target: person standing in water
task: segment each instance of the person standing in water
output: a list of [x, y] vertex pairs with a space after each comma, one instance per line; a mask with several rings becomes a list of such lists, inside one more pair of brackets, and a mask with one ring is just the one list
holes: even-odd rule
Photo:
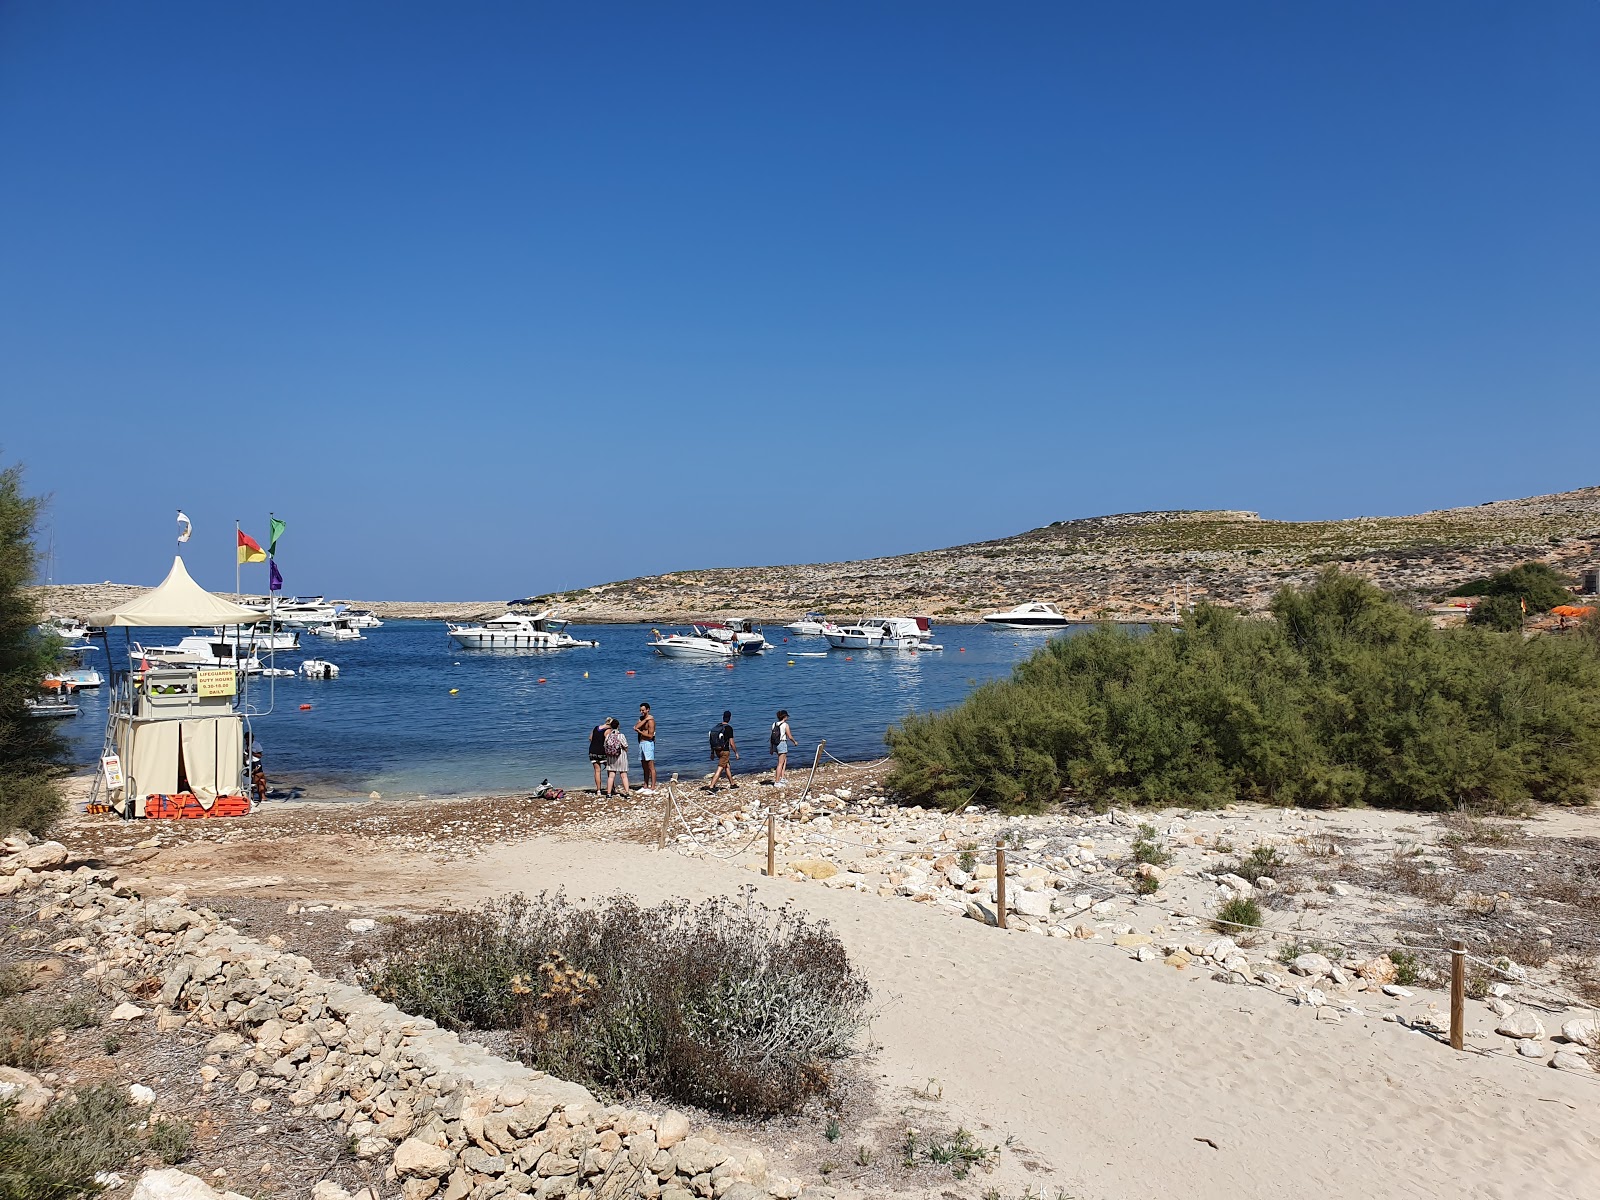
[[777, 756], [777, 765], [774, 780], [774, 787], [784, 787], [788, 754], [793, 744], [793, 736], [789, 724], [789, 715], [787, 710], [779, 709], [770, 733], [769, 747]]
[[642, 793], [652, 793], [656, 785], [655, 752], [656, 722], [648, 702], [641, 702], [639, 707], [640, 719], [633, 727], [638, 741], [643, 782], [641, 788]]

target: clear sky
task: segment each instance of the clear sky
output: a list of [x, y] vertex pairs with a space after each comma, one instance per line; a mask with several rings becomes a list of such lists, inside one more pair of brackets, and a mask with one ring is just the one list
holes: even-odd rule
[[0, 20], [0, 460], [25, 462], [33, 490], [50, 493], [57, 580], [154, 582], [166, 571], [178, 506], [197, 523], [188, 563], [203, 584], [232, 584], [232, 521], [262, 537], [268, 508], [289, 521], [281, 561], [291, 590], [371, 598], [506, 598], [675, 568], [859, 557], [1001, 536], [1067, 517], [1156, 508], [1239, 507], [1289, 519], [1410, 511], [1600, 483], [1600, 7], [1588, 0], [1511, 3], [700, 3], [98, 2], [3, 0]]

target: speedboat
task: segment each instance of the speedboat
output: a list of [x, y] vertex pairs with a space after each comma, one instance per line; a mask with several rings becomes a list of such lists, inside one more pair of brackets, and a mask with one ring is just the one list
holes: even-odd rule
[[508, 612], [501, 617], [475, 625], [446, 624], [449, 637], [466, 649], [550, 649], [598, 646], [598, 641], [576, 639], [564, 631], [570, 622], [553, 617], [553, 610], [546, 610], [533, 615]]
[[340, 615], [340, 606], [326, 602], [322, 596], [310, 597], [291, 597], [283, 599], [247, 602], [244, 606], [262, 612], [271, 612], [280, 626], [287, 628], [303, 629], [334, 620]]
[[346, 618], [340, 617], [333, 620], [308, 626], [308, 632], [315, 636], [329, 640], [346, 641], [365, 640], [363, 635]]
[[901, 649], [934, 648], [929, 642], [931, 631], [927, 618], [881, 617], [864, 619], [856, 625], [827, 628], [823, 635], [833, 649]]
[[25, 698], [24, 705], [29, 717], [52, 718], [77, 717], [79, 711], [78, 706], [72, 703], [64, 695], [50, 698]]
[[756, 655], [763, 653], [772, 647], [752, 619], [738, 619], [730, 622], [708, 622], [701, 627], [706, 635], [718, 641], [732, 643], [741, 654]]
[[263, 622], [258, 625], [249, 627], [213, 627], [210, 631], [194, 630], [196, 636], [204, 636], [210, 641], [223, 641], [257, 652], [293, 651], [300, 649], [298, 631], [286, 629], [267, 629], [268, 622]]
[[985, 623], [1013, 629], [1062, 628], [1072, 625], [1073, 621], [1061, 613], [1055, 605], [1045, 602], [1028, 602], [1008, 611], [986, 614], [982, 618]]
[[354, 627], [360, 629], [381, 627], [384, 623], [375, 613], [367, 609], [345, 609], [341, 615]]
[[95, 688], [102, 686], [104, 681], [98, 670], [91, 668], [75, 667], [56, 672], [45, 677], [45, 683], [47, 687], [53, 683], [68, 690]]
[[785, 626], [788, 631], [800, 636], [821, 636], [826, 628], [831, 624], [821, 612], [807, 612], [804, 617]]
[[214, 640], [205, 636], [188, 636], [181, 639], [177, 646], [145, 646], [135, 641], [129, 648], [129, 659], [137, 666], [156, 665], [171, 665], [216, 668], [233, 667], [249, 674], [260, 674], [263, 669], [260, 660], [248, 652], [248, 647], [224, 640]]
[[300, 663], [299, 672], [303, 678], [320, 680], [338, 678], [341, 669], [335, 664], [321, 658], [311, 658]]
[[40, 632], [51, 634], [68, 643], [78, 642], [88, 638], [91, 632], [89, 628], [75, 618], [53, 616], [37, 627]]
[[659, 656], [678, 659], [732, 659], [740, 653], [731, 640], [720, 640], [710, 636], [704, 627], [694, 625], [692, 634], [673, 634], [664, 636], [657, 630], [652, 630], [656, 639], [648, 644]]

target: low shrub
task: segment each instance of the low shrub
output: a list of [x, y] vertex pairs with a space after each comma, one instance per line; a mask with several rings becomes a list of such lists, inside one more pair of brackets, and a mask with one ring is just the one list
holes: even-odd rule
[[1163, 867], [1172, 861], [1172, 855], [1155, 840], [1156, 832], [1152, 826], [1141, 824], [1138, 828], [1139, 835], [1132, 847], [1133, 862]]
[[145, 1128], [146, 1112], [134, 1106], [122, 1090], [108, 1083], [78, 1090], [55, 1103], [37, 1120], [25, 1121], [16, 1116], [12, 1102], [0, 1102], [0, 1200], [67, 1200], [101, 1191], [95, 1175], [125, 1167], [134, 1157], [151, 1151], [169, 1165], [182, 1161], [188, 1148], [189, 1128], [179, 1121], [155, 1121]]
[[1237, 861], [1230, 867], [1229, 872], [1237, 875], [1254, 885], [1263, 877], [1276, 878], [1288, 864], [1276, 847], [1269, 845], [1257, 845], [1245, 856]]
[[1399, 950], [1390, 950], [1387, 955], [1396, 968], [1395, 982], [1403, 986], [1412, 986], [1418, 984], [1422, 975], [1422, 964], [1417, 954], [1413, 951]]
[[94, 1023], [94, 1016], [87, 1002], [81, 997], [71, 997], [60, 1003], [34, 1003], [15, 998], [0, 1004], [0, 1065], [27, 1068], [43, 1066], [50, 1056], [49, 1036], [58, 1028], [79, 1029]]
[[1259, 906], [1253, 898], [1236, 896], [1219, 906], [1213, 922], [1215, 928], [1224, 933], [1237, 933], [1237, 927], [1244, 926], [1259, 928], [1262, 924], [1262, 914]]
[[832, 928], [786, 909], [775, 911], [718, 897], [695, 905], [679, 900], [646, 909], [628, 896], [614, 896], [593, 907], [578, 907], [559, 894], [519, 895], [428, 918], [396, 921], [379, 934], [378, 959], [364, 969], [375, 993], [449, 1028], [513, 1030], [521, 1055], [533, 1066], [617, 1097], [647, 1095], [729, 1113], [763, 1115], [796, 1109], [831, 1086], [832, 1064], [848, 1056], [867, 1018], [870, 993]]

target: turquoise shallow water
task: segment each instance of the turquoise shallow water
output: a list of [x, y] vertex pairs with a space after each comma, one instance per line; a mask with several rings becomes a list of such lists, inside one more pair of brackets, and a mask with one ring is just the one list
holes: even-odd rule
[[[841, 760], [881, 757], [885, 729], [909, 712], [950, 707], [981, 682], [1006, 674], [1050, 635], [970, 626], [935, 628], [943, 653], [855, 652], [791, 658], [788, 651], [826, 651], [826, 641], [767, 630], [776, 650], [724, 664], [661, 659], [648, 649], [649, 625], [573, 626], [575, 637], [599, 639], [599, 647], [544, 652], [464, 651], [454, 645], [439, 621], [390, 621], [357, 643], [324, 644], [308, 636], [306, 652], [277, 655], [278, 666], [292, 667], [317, 652], [343, 668], [337, 681], [252, 680], [249, 699], [260, 712], [250, 722], [265, 751], [272, 786], [309, 799], [364, 796], [375, 790], [388, 797], [494, 794], [530, 789], [546, 778], [563, 787], [592, 783], [587, 757], [588, 732], [600, 719], [615, 714], [630, 734], [640, 700], [651, 702], [659, 723], [658, 762], [662, 778], [676, 770], [686, 778], [707, 771], [707, 730], [730, 708], [745, 771], [771, 768], [766, 735], [777, 708], [788, 708], [797, 739], [808, 755], [820, 737]], [[104, 693], [83, 693], [81, 717], [63, 724], [81, 764], [93, 763], [99, 751], [105, 716]], [[170, 644], [187, 631], [145, 631], [147, 644]], [[638, 783], [637, 747], [630, 747], [634, 782]], [[121, 655], [121, 632], [113, 630], [112, 652]], [[105, 669], [98, 652], [87, 663]]]

